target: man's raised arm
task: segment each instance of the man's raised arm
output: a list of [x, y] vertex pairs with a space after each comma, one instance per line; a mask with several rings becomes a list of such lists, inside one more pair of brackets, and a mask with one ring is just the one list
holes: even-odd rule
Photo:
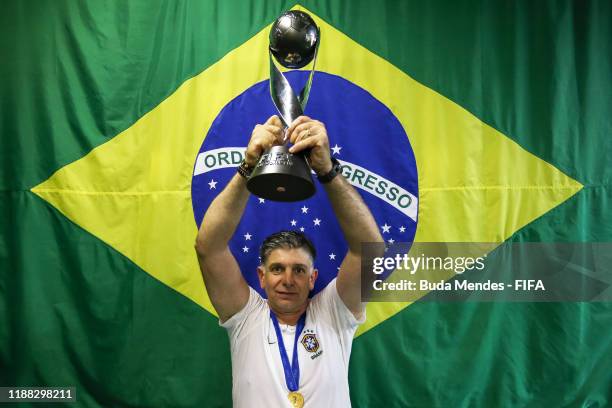
[[337, 280], [338, 293], [348, 308], [357, 318], [362, 313], [361, 296], [361, 242], [384, 242], [371, 213], [361, 197], [353, 187], [340, 173], [329, 183], [324, 185], [348, 245], [348, 251], [341, 265]]
[[[361, 242], [384, 242], [372, 215], [359, 194], [342, 175], [338, 174], [330, 181], [324, 185], [348, 246], [348, 252], [341, 265], [337, 280], [337, 287], [339, 295], [349, 310], [358, 318], [362, 313], [361, 290]], [[306, 149], [310, 149], [309, 158], [310, 165], [319, 176], [328, 174], [333, 169], [329, 151], [329, 141], [325, 127], [321, 122], [302, 116], [291, 125], [287, 132], [294, 145], [289, 151], [296, 152]]]
[[[248, 300], [249, 292], [248, 286], [242, 275], [238, 264], [230, 250], [228, 244], [236, 229], [244, 212], [249, 195], [246, 185], [246, 179], [237, 173], [221, 193], [213, 200], [204, 217], [197, 235], [195, 246], [201, 270], [209, 297], [218, 314], [221, 321], [225, 321], [242, 309]], [[253, 131], [245, 156], [245, 162], [248, 167], [253, 168], [264, 150], [279, 142], [282, 138], [282, 125], [278, 117], [273, 116], [263, 125], [257, 125]]]

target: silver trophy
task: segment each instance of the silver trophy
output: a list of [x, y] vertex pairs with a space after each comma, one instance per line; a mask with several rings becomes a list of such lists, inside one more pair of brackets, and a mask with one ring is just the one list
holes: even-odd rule
[[[270, 41], [269, 51], [270, 65], [270, 91], [273, 102], [286, 129], [296, 118], [302, 115], [307, 103], [314, 73], [318, 48], [320, 41], [320, 31], [313, 20], [307, 13], [292, 10], [284, 13], [276, 20], [271, 29], [269, 37]], [[309, 166], [306, 160], [306, 152], [293, 154], [288, 151], [287, 139], [281, 146], [274, 146], [263, 153], [247, 182], [247, 189], [257, 196], [275, 201], [299, 201], [311, 197], [316, 191]], [[275, 60], [285, 68], [298, 69], [313, 61], [313, 65], [306, 84], [297, 96], [285, 77], [273, 61]]]

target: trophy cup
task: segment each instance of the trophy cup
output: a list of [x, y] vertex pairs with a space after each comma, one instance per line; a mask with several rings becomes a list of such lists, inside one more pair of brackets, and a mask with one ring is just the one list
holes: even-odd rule
[[[291, 10], [282, 14], [272, 26], [269, 37], [270, 41], [269, 51], [270, 67], [270, 91], [273, 102], [286, 129], [296, 118], [303, 114], [309, 95], [316, 62], [316, 57], [320, 40], [320, 31], [310, 16], [302, 11]], [[310, 197], [316, 192], [310, 169], [305, 157], [305, 151], [293, 154], [288, 151], [286, 135], [284, 142], [281, 146], [274, 146], [263, 153], [247, 182], [247, 189], [257, 196], [275, 201], [300, 201]], [[313, 65], [307, 81], [298, 97], [286, 78], [275, 64], [274, 60], [286, 68], [299, 69], [313, 61]]]

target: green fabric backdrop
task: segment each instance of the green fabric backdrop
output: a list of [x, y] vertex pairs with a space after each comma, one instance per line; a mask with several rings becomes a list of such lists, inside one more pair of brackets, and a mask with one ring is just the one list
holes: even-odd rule
[[[260, 30], [296, 1], [38, 1], [5, 2], [0, 19], [0, 386], [76, 386], [80, 406], [190, 406], [223, 407], [231, 405], [231, 369], [227, 337], [212, 315], [158, 282], [113, 249], [74, 224], [28, 190], [63, 166], [76, 160], [125, 129], [171, 94], [183, 81], [199, 73]], [[612, 242], [612, 47], [612, 4], [608, 1], [512, 1], [396, 1], [378, 2], [329, 0], [299, 2], [331, 24], [428, 87], [454, 101], [585, 186], [580, 193], [516, 233], [512, 240], [554, 242]], [[458, 304], [416, 303], [355, 340], [350, 370], [351, 393], [354, 407], [603, 407], [612, 404], [612, 306], [608, 303], [481, 303]]]

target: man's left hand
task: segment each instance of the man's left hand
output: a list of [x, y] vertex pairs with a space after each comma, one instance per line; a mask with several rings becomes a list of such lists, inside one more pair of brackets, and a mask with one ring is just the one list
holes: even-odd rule
[[296, 153], [307, 149], [311, 149], [307, 157], [310, 165], [317, 175], [327, 174], [332, 168], [332, 164], [330, 156], [329, 142], [327, 132], [325, 126], [322, 122], [312, 119], [306, 116], [299, 116], [291, 125], [287, 130], [287, 136], [294, 145], [288, 150], [292, 153]]

